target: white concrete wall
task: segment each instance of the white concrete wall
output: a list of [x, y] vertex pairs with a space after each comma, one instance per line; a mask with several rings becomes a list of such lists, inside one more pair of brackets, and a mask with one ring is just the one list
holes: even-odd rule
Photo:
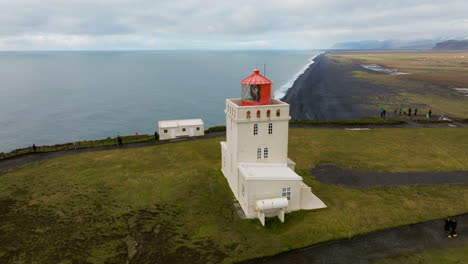
[[[160, 136], [160, 140], [165, 140], [174, 138], [178, 137], [191, 136], [203, 136], [204, 134], [204, 126], [202, 125], [196, 125], [194, 126], [184, 126], [173, 128], [159, 128], [158, 132]], [[191, 135], [191, 131], [193, 131], [193, 135]], [[167, 133], [164, 132], [164, 130], [167, 130]], [[171, 133], [171, 131], [175, 131]], [[199, 128], [199, 130], [196, 129]]]
[[[278, 100], [273, 99], [274, 104], [270, 105], [250, 106], [240, 106], [240, 99], [227, 99], [225, 113], [226, 113], [227, 141], [232, 152], [236, 154], [233, 161], [237, 164], [238, 162], [255, 163], [287, 163], [288, 139], [288, 132], [290, 116], [289, 115], [289, 105]], [[262, 158], [257, 160], [257, 150], [260, 146], [262, 150]], [[273, 134], [268, 134], [268, 127], [271, 122], [273, 129]], [[268, 158], [264, 159], [264, 149], [268, 147]], [[258, 134], [254, 136], [254, 127], [255, 123], [258, 127]], [[247, 118], [247, 111], [250, 111], [250, 118]], [[257, 117], [257, 111], [260, 111], [260, 118]], [[267, 116], [267, 111], [270, 111], [270, 117]], [[281, 115], [276, 115], [278, 109]]]
[[283, 189], [287, 187], [291, 188], [291, 198], [288, 202], [288, 207], [287, 212], [293, 211], [301, 209], [301, 185], [302, 181], [298, 180], [290, 181], [273, 181], [245, 181], [246, 186], [247, 203], [247, 207], [243, 207], [246, 205], [241, 205], [248, 218], [254, 218], [258, 216], [255, 210], [256, 205], [255, 204], [257, 200], [276, 198], [282, 197], [282, 193]]
[[[159, 139], [162, 140], [167, 140], [175, 137], [176, 131], [175, 133], [176, 128], [160, 128], [158, 132], [159, 134]], [[166, 130], [168, 132], [163, 132]], [[173, 135], [174, 135], [174, 137], [170, 136]]]

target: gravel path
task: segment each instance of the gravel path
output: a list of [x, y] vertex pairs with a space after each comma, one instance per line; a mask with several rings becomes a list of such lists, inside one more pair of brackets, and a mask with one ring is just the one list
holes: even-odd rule
[[457, 238], [450, 239], [446, 237], [443, 228], [444, 223], [443, 220], [435, 220], [378, 231], [373, 232], [348, 239], [337, 240], [318, 244], [313, 246], [291, 251], [274, 256], [250, 260], [241, 263], [246, 264], [262, 263], [273, 264], [300, 263], [316, 264], [342, 263], [363, 264], [372, 263], [382, 259], [396, 257], [403, 255], [417, 253], [426, 250], [456, 247], [461, 246], [468, 243], [468, 231], [468, 214], [464, 214], [456, 217], [458, 224], [457, 232], [460, 234]]
[[363, 170], [341, 168], [333, 165], [319, 165], [312, 169], [312, 173], [317, 180], [327, 184], [340, 185], [353, 188], [363, 188], [375, 186], [404, 185], [414, 185], [421, 184], [425, 185], [438, 184], [468, 184], [468, 171], [435, 172], [400, 172], [396, 173], [390, 172], [375, 172]]

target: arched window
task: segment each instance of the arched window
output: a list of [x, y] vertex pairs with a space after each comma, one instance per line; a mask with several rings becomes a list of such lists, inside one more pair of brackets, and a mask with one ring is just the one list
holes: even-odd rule
[[271, 123], [269, 123], [268, 130], [268, 134], [270, 134], [271, 135], [273, 131], [273, 124]]
[[269, 153], [268, 152], [268, 148], [264, 148], [264, 157], [265, 159], [268, 158]]
[[260, 118], [261, 116], [261, 112], [259, 109], [256, 114], [257, 118]]
[[262, 150], [263, 149], [259, 148], [257, 150], [257, 159], [261, 159], [262, 154]]
[[246, 118], [249, 119], [251, 118], [251, 113], [252, 112], [248, 111], [246, 113]]
[[253, 134], [256, 135], [258, 135], [258, 124], [254, 124], [253, 130]]
[[267, 116], [269, 119], [271, 111], [269, 110], [267, 110]]
[[276, 116], [279, 117], [280, 117], [280, 110], [279, 108], [276, 112]]

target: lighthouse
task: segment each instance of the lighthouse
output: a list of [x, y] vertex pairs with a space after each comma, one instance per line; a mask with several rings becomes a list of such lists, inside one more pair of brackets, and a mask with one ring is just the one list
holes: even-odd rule
[[259, 70], [255, 69], [251, 75], [241, 81], [241, 98], [227, 99], [225, 108], [226, 120], [226, 141], [221, 143], [222, 162], [221, 169], [235, 197], [239, 203], [247, 218], [258, 218], [264, 226], [266, 217], [277, 217], [284, 223], [285, 214], [292, 211], [304, 209], [309, 210], [327, 207], [319, 198], [312, 193], [311, 188], [304, 183], [302, 177], [294, 172], [295, 163], [287, 157], [288, 149], [289, 110], [289, 104], [276, 99], [272, 98], [273, 82], [260, 74]]

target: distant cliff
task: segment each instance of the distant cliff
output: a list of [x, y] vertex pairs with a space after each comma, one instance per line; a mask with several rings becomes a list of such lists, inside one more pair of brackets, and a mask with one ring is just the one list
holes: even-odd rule
[[437, 43], [433, 49], [438, 50], [468, 50], [468, 40], [450, 40], [438, 43]]

